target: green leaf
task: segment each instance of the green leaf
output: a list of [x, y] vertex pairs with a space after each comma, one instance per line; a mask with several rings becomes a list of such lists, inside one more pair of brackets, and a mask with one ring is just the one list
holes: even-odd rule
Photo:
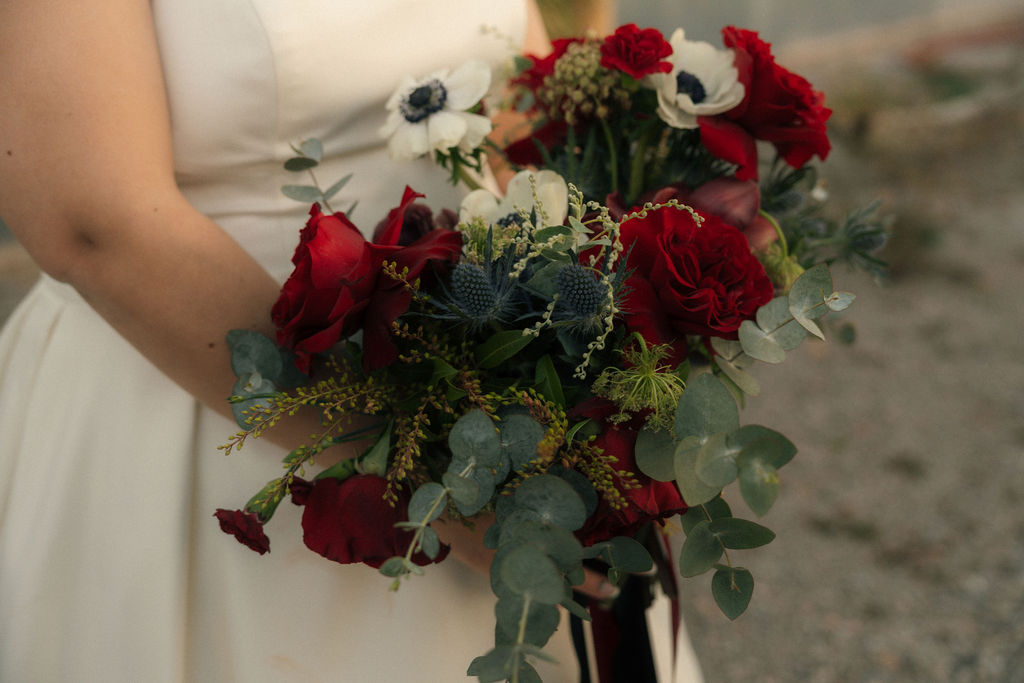
[[467, 676], [477, 676], [480, 683], [498, 683], [502, 681], [506, 681], [512, 672], [512, 664], [516, 658], [520, 657], [512, 646], [498, 646], [485, 655], [475, 658], [471, 663], [467, 671]]
[[281, 375], [284, 369], [284, 365], [279, 348], [271, 339], [260, 333], [248, 330], [235, 329], [228, 332], [226, 336], [226, 342], [231, 354], [231, 367], [237, 378], [254, 373], [258, 373], [263, 377], [273, 382]]
[[732, 513], [728, 503], [720, 496], [719, 496], [701, 505], [691, 508], [680, 518], [681, 523], [684, 533], [688, 535], [694, 526], [701, 521], [731, 517]]
[[572, 235], [574, 230], [566, 226], [558, 225], [556, 226], [550, 226], [538, 229], [533, 234], [535, 243], [545, 243], [554, 238]]
[[452, 469], [461, 469], [477, 467], [498, 467], [501, 457], [501, 441], [498, 430], [493, 421], [481, 410], [475, 409], [460, 417], [453, 426], [449, 434], [448, 441], [449, 448], [453, 456]]
[[722, 544], [711, 530], [711, 522], [703, 520], [691, 529], [680, 552], [679, 565], [681, 575], [685, 577], [692, 577], [702, 574], [715, 566], [723, 552]]
[[571, 532], [561, 527], [534, 520], [524, 519], [512, 525], [505, 525], [500, 543], [529, 544], [541, 550], [551, 558], [560, 569], [568, 570], [580, 564], [583, 558], [583, 549], [581, 544]]
[[634, 455], [637, 466], [642, 473], [657, 481], [665, 482], [675, 480], [675, 444], [672, 433], [666, 430], [652, 430], [644, 428], [638, 433], [634, 448]]
[[527, 661], [520, 662], [518, 673], [517, 683], [543, 683], [543, 682], [535, 668]]
[[826, 298], [826, 303], [829, 309], [836, 312], [842, 311], [849, 307], [856, 298], [854, 294], [847, 292], [834, 292]]
[[729, 446], [737, 451], [737, 462], [740, 467], [754, 460], [760, 460], [778, 469], [788, 463], [795, 455], [797, 450], [794, 444], [782, 434], [763, 426], [757, 425], [745, 425], [728, 436]]
[[[558, 606], [531, 601], [527, 613], [523, 642], [542, 647], [546, 644], [551, 635], [557, 630], [560, 619]], [[515, 644], [524, 610], [524, 598], [517, 595], [501, 597], [495, 606], [495, 613], [497, 625], [495, 637], [498, 644]]]
[[322, 161], [323, 147], [321, 141], [316, 138], [309, 138], [301, 143], [298, 151], [305, 157], [312, 159], [318, 162]]
[[435, 559], [440, 551], [440, 540], [435, 530], [429, 527], [424, 527], [421, 532], [420, 543], [422, 552], [430, 559]]
[[525, 289], [545, 300], [550, 300], [558, 290], [557, 281], [557, 274], [565, 265], [560, 262], [550, 262], [534, 270], [533, 276], [522, 285]]
[[497, 332], [478, 346], [475, 352], [477, 363], [482, 369], [491, 369], [508, 359], [513, 357], [533, 340], [533, 336], [523, 334], [522, 330], [514, 329]]
[[719, 494], [721, 489], [708, 485], [696, 473], [696, 463], [701, 449], [700, 440], [694, 436], [690, 436], [679, 442], [674, 453], [674, 470], [676, 483], [685, 502], [692, 507], [709, 501]]
[[645, 547], [634, 539], [623, 536], [616, 536], [604, 543], [602, 555], [609, 565], [623, 573], [637, 573], [649, 571], [653, 566], [652, 557]]
[[750, 572], [742, 568], [720, 567], [712, 579], [712, 592], [716, 602], [722, 611], [730, 620], [734, 620], [745, 611], [751, 599], [755, 582]]
[[[760, 392], [760, 386], [756, 379], [742, 368], [738, 362], [732, 362], [717, 356], [714, 360], [716, 364], [727, 377], [745, 394], [751, 396], [757, 396]], [[744, 353], [739, 357], [742, 359], [748, 359], [752, 361], [752, 357]]]
[[544, 355], [537, 363], [535, 370], [534, 387], [540, 394], [560, 407], [565, 407], [565, 399], [561, 384], [562, 380], [559, 376], [550, 355]]
[[298, 172], [304, 171], [318, 166], [318, 161], [304, 157], [294, 157], [289, 159], [285, 162], [284, 167], [287, 171]]
[[396, 577], [404, 575], [406, 573], [405, 562], [405, 558], [400, 556], [394, 556], [385, 561], [379, 568], [379, 572], [384, 575], [390, 577]]
[[512, 469], [517, 470], [523, 467], [531, 461], [537, 458], [537, 446], [544, 437], [546, 431], [535, 419], [528, 415], [522, 414], [511, 414], [506, 416], [498, 423], [502, 457], [510, 462]]
[[283, 498], [285, 493], [285, 488], [280, 477], [269, 482], [256, 494], [246, 503], [245, 510], [251, 512], [256, 513], [260, 520], [265, 523], [271, 519], [279, 504]]
[[828, 311], [825, 301], [833, 293], [833, 286], [831, 274], [826, 265], [820, 264], [807, 270], [794, 281], [789, 293], [789, 311], [796, 321], [809, 332], [822, 339], [825, 338], [818, 326], [812, 319], [819, 317]]
[[[590, 613], [581, 605], [570, 598], [566, 598], [560, 605], [566, 609], [570, 614], [584, 621], [591, 621]], [[571, 585], [577, 586], [582, 584], [584, 580], [584, 574], [580, 568], [580, 581], [570, 581]]]
[[711, 436], [701, 447], [698, 453], [695, 464], [695, 470], [698, 477], [703, 483], [713, 488], [722, 489], [736, 479], [738, 473], [738, 469], [734, 455], [728, 446], [726, 433], [719, 433]]
[[458, 371], [445, 361], [438, 357], [433, 357], [433, 371], [430, 379], [427, 385], [434, 386], [440, 381], [458, 374]]
[[269, 380], [264, 378], [257, 373], [238, 379], [233, 388], [233, 395], [242, 397], [253, 396], [257, 397], [231, 403], [232, 412], [239, 427], [243, 429], [249, 428], [252, 424], [263, 420], [250, 417], [245, 413], [258, 406], [267, 407], [272, 406], [272, 401], [265, 396], [277, 393], [277, 387]]
[[680, 441], [690, 436], [698, 437], [702, 442], [713, 434], [721, 432], [730, 432], [738, 428], [739, 424], [738, 408], [728, 390], [719, 380], [708, 372], [689, 382], [677, 405], [674, 428], [675, 435]]
[[282, 193], [287, 197], [296, 201], [307, 203], [319, 202], [321, 198], [321, 192], [314, 186], [300, 185], [283, 185], [281, 188]]
[[351, 173], [343, 177], [328, 188], [323, 194], [323, 200], [329, 200], [337, 194], [347, 183], [352, 177]]
[[449, 494], [456, 504], [468, 507], [476, 506], [480, 498], [481, 489], [476, 482], [449, 471], [442, 474], [442, 483], [448, 490]]
[[727, 549], [751, 549], [765, 545], [775, 539], [775, 533], [769, 529], [752, 521], [735, 518], [724, 518], [710, 522], [709, 529], [721, 542]]
[[738, 338], [745, 352], [758, 360], [774, 364], [780, 363], [785, 359], [786, 353], [782, 346], [764, 330], [751, 320], [744, 320], [738, 330]]
[[586, 508], [583, 501], [570, 484], [560, 478], [546, 474], [531, 477], [522, 482], [516, 490], [515, 497], [515, 506], [536, 512], [542, 521], [574, 531], [580, 528], [586, 520]]
[[762, 516], [768, 512], [777, 498], [779, 487], [779, 477], [775, 468], [758, 459], [749, 462], [742, 467], [739, 472], [739, 485], [741, 493], [746, 503], [755, 514]]
[[595, 489], [593, 485], [587, 477], [575, 470], [564, 467], [560, 465], [554, 465], [546, 472], [551, 475], [556, 476], [570, 484], [575, 492], [580, 497], [584, 504], [588, 519], [595, 512], [600, 501]]
[[544, 604], [557, 605], [564, 599], [566, 592], [562, 576], [552, 560], [542, 551], [529, 545], [523, 545], [513, 549], [503, 558], [499, 570], [501, 580], [515, 593]]
[[365, 474], [371, 474], [379, 476], [385, 476], [388, 465], [388, 455], [390, 451], [390, 444], [392, 425], [390, 422], [387, 427], [378, 437], [372, 446], [363, 457], [359, 459], [354, 468], [359, 472]]
[[779, 296], [757, 310], [755, 317], [758, 326], [764, 330], [786, 351], [797, 348], [806, 336], [807, 332], [793, 317], [789, 308], [789, 299], [785, 296]]
[[442, 485], [435, 482], [429, 482], [419, 487], [413, 494], [408, 504], [408, 515], [410, 520], [419, 524], [426, 524], [438, 518], [444, 509], [447, 496], [445, 489]]

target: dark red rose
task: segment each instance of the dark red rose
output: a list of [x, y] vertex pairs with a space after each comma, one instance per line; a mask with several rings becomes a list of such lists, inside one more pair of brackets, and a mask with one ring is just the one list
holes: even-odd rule
[[686, 334], [694, 334], [733, 338], [742, 321], [753, 317], [757, 309], [772, 299], [773, 287], [762, 266], [752, 253], [746, 239], [740, 231], [714, 215], [702, 214], [703, 221], [699, 226], [687, 211], [666, 205], [622, 222], [620, 237], [628, 254], [625, 267], [634, 271], [625, 284], [629, 288], [624, 305], [627, 327], [638, 332], [650, 343], [667, 343]]
[[824, 106], [824, 95], [814, 90], [807, 80], [775, 63], [770, 44], [761, 40], [756, 32], [727, 26], [722, 32], [724, 44], [735, 51], [735, 63], [746, 92], [743, 101], [723, 116], [736, 126], [718, 117], [701, 117], [700, 124], [702, 142], [715, 155], [740, 165], [739, 179], [756, 179], [756, 152], [744, 136], [770, 141], [781, 156], [791, 167], [800, 168], [814, 156], [824, 160], [831, 149], [825, 124], [833, 111]]
[[583, 545], [591, 545], [619, 535], [632, 536], [641, 526], [651, 521], [660, 521], [685, 512], [688, 508], [674, 482], [661, 482], [651, 479], [639, 471], [635, 464], [634, 449], [638, 429], [642, 426], [642, 418], [620, 425], [609, 424], [603, 420], [619, 410], [615, 405], [603, 399], [593, 399], [574, 408], [570, 413], [575, 417], [588, 417], [601, 421], [602, 427], [600, 434], [592, 443], [608, 455], [615, 456], [616, 462], [612, 465], [616, 470], [632, 473], [639, 484], [639, 488], [620, 490], [628, 504], [622, 510], [616, 510], [602, 500], [597, 510], [576, 534]]
[[601, 46], [601, 66], [609, 69], [622, 71], [638, 80], [649, 74], [672, 72], [672, 63], [661, 60], [673, 54], [673, 48], [664, 38], [661, 32], [653, 28], [640, 29], [633, 23], [620, 26], [613, 35], [607, 36]]
[[[407, 499], [401, 499], [393, 508], [384, 498], [388, 482], [382, 477], [371, 475], [356, 475], [343, 480], [324, 478], [315, 481], [305, 497], [305, 506], [302, 517], [303, 539], [307, 547], [326, 558], [343, 564], [362, 563], [378, 569], [390, 557], [404, 556], [413, 537], [413, 531], [395, 528], [395, 523], [408, 521]], [[442, 544], [442, 550], [433, 561], [421, 552], [411, 558], [420, 566], [443, 560], [450, 549]]]
[[398, 356], [390, 337], [390, 326], [410, 305], [411, 295], [400, 282], [381, 273], [385, 261], [394, 262], [399, 273], [407, 268], [410, 281], [419, 277], [429, 261], [454, 262], [461, 248], [461, 234], [451, 230], [433, 230], [404, 247], [399, 245], [406, 210], [419, 195], [407, 187], [401, 205], [391, 211], [372, 243], [367, 241], [342, 212], [324, 216], [317, 204], [311, 208], [309, 221], [300, 233], [300, 242], [292, 259], [295, 266], [272, 310], [272, 316], [278, 331], [278, 343], [295, 351], [299, 368], [308, 371], [311, 355], [328, 350], [341, 339], [361, 329], [364, 333], [364, 368], [370, 370], [387, 365]]
[[538, 145], [547, 151], [565, 144], [568, 136], [569, 127], [564, 120], [551, 120], [533, 132], [529, 136], [510, 143], [504, 150], [506, 157], [512, 164], [523, 167], [530, 166], [542, 167], [546, 161]]
[[655, 204], [665, 203], [672, 199], [676, 199], [681, 203], [692, 207], [703, 214], [709, 214], [719, 217], [724, 223], [734, 226], [744, 234], [752, 251], [762, 249], [776, 240], [778, 236], [773, 226], [760, 212], [760, 191], [756, 182], [727, 177], [721, 177], [703, 184], [693, 190], [680, 186], [665, 188], [655, 193], [650, 201]]
[[213, 515], [218, 519], [221, 530], [235, 537], [239, 542], [262, 555], [270, 550], [269, 539], [264, 533], [263, 524], [255, 513], [235, 510], [218, 509]]

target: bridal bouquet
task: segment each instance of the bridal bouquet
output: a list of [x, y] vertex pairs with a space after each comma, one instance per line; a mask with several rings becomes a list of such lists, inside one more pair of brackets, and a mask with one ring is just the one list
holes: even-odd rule
[[[261, 554], [270, 548], [264, 527], [285, 497], [301, 507], [304, 544], [331, 561], [369, 564], [398, 584], [448, 555], [437, 524], [477, 525], [494, 554], [490, 581], [496, 597], [495, 648], [473, 661], [468, 672], [483, 681], [539, 681], [531, 664], [559, 623], [559, 606], [587, 620], [571, 589], [583, 582], [584, 562], [601, 561], [611, 582], [649, 569], [660, 545], [635, 541], [636, 532], [681, 514], [686, 538], [675, 564], [684, 577], [714, 571], [711, 586], [716, 602], [730, 619], [746, 610], [754, 580], [730, 552], [770, 543], [775, 534], [757, 522], [734, 516], [724, 496], [733, 485], [756, 516], [768, 512], [779, 490], [778, 470], [796, 454], [793, 443], [769, 427], [740, 423], [739, 408], [759, 387], [748, 370], [755, 361], [778, 363], [808, 335], [822, 337], [821, 317], [848, 307], [854, 296], [834, 289], [827, 264], [841, 257], [875, 267], [884, 230], [863, 211], [836, 225], [820, 217], [821, 197], [807, 162], [830, 149], [824, 126], [829, 112], [804, 80], [774, 64], [767, 45], [750, 32], [726, 29], [726, 50], [626, 25], [606, 39], [559, 40], [551, 57], [527, 60], [510, 84], [515, 104], [538, 122], [533, 135], [504, 149], [510, 163], [531, 166], [513, 176], [502, 198], [482, 188], [469, 194], [457, 211], [434, 212], [410, 187], [367, 240], [345, 213], [329, 209], [338, 188], [289, 186], [289, 195], [314, 202], [293, 258], [294, 269], [272, 311], [277, 339], [239, 330], [228, 335], [237, 382], [232, 400], [241, 429], [224, 448], [229, 452], [301, 409], [315, 408], [322, 415], [322, 431], [286, 457], [283, 470], [239, 510], [217, 510], [221, 528]], [[388, 105], [392, 115], [384, 130], [398, 158], [432, 153], [458, 178], [467, 167], [479, 169], [490, 124], [480, 103], [491, 86], [487, 67], [472, 64], [402, 84]], [[349, 439], [368, 443], [362, 456], [312, 471], [323, 452]], [[285, 167], [301, 171], [318, 165], [321, 145], [305, 141]], [[769, 141], [780, 157], [760, 186], [756, 139]]]

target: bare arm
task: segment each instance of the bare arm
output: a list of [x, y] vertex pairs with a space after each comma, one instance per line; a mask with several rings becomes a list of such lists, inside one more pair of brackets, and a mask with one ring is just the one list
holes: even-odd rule
[[[274, 280], [214, 223], [194, 209], [179, 192], [174, 182], [168, 111], [149, 4], [146, 0], [5, 0], [0, 11], [0, 214], [44, 272], [71, 285], [124, 337], [181, 387], [222, 414], [231, 413], [225, 399], [233, 383], [224, 343], [225, 331], [238, 327], [272, 333], [269, 310], [279, 291]], [[316, 425], [311, 419], [278, 436], [287, 442], [303, 439]]]

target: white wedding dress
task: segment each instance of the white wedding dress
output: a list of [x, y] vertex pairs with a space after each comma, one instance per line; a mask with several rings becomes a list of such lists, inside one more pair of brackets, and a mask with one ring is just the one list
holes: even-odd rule
[[[0, 340], [0, 676], [3, 683], [107, 682], [460, 681], [470, 661], [493, 646], [493, 597], [487, 580], [452, 560], [432, 567], [391, 594], [388, 580], [369, 567], [333, 564], [304, 548], [297, 508], [284, 502], [268, 527], [272, 552], [260, 557], [221, 532], [212, 514], [217, 507], [237, 508], [279, 471], [280, 450], [259, 441], [226, 458], [216, 449], [236, 427], [195, 402], [118, 336], [71, 288], [44, 276], [9, 321]], [[383, 103], [404, 74], [421, 75], [477, 57], [499, 63], [522, 38], [526, 18], [521, 0], [152, 0], [170, 101], [178, 181], [188, 200], [228, 231], [281, 281], [308, 209], [281, 195], [280, 185], [305, 180], [281, 170], [293, 142], [319, 136], [330, 159], [317, 172], [328, 183], [350, 172], [353, 178], [334, 202], [336, 208], [360, 201], [352, 220], [368, 232], [399, 199], [406, 184], [424, 193], [432, 207], [457, 206], [442, 172], [426, 160], [400, 165], [388, 161], [376, 131], [384, 120]], [[545, 683], [578, 681], [576, 662], [565, 622], [547, 647], [559, 662], [542, 667]]]

